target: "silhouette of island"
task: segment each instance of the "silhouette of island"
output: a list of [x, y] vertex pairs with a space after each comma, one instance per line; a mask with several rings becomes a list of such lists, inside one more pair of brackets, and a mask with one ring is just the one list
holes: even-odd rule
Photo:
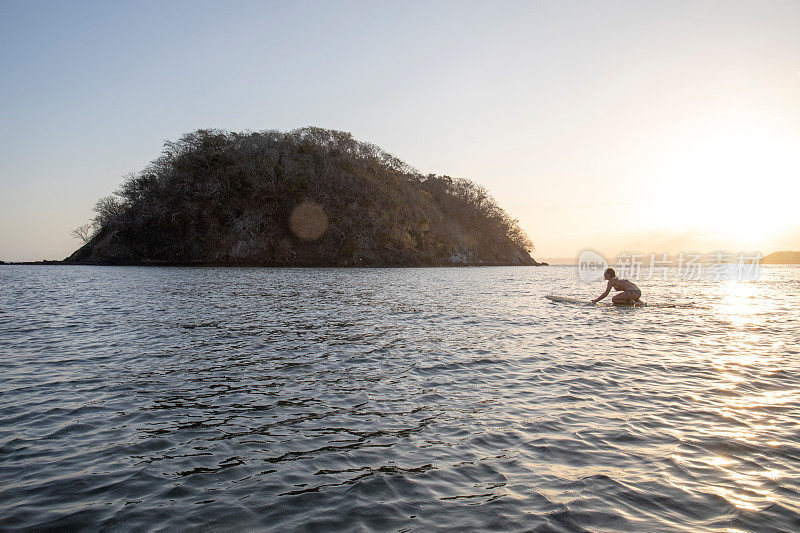
[[163, 154], [139, 172], [128, 177], [116, 194], [96, 202], [94, 221], [72, 232], [86, 243], [63, 261], [70, 263], [111, 264], [178, 264], [319, 266], [539, 265], [530, 255], [534, 246], [519, 226], [492, 198], [486, 189], [466, 179], [422, 173], [373, 144], [357, 141], [347, 132], [310, 127], [283, 133], [275, 130], [237, 133], [218, 130], [197, 130], [164, 145]]
[[777, 251], [769, 254], [762, 259], [762, 264], [800, 264], [800, 251]]

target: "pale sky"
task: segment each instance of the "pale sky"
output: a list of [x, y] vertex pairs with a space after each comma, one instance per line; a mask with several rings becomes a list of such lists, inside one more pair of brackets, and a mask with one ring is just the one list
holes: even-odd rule
[[487, 187], [506, 210], [521, 222], [536, 245], [535, 258], [570, 257], [589, 247], [604, 252], [759, 251], [800, 248], [800, 1], [648, 2], [375, 2], [12, 2], [0, 0], [0, 260], [63, 259], [80, 244], [68, 233], [91, 218], [94, 201], [113, 192], [125, 177], [159, 155], [163, 142], [199, 128], [288, 130], [311, 125], [348, 131], [359, 139], [373, 142], [423, 171], [469, 178]]

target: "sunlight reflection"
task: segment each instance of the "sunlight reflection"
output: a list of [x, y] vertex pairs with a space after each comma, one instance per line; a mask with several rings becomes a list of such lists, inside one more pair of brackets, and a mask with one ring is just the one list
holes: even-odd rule
[[715, 456], [705, 460], [706, 463], [713, 466], [724, 466], [732, 464], [736, 462], [735, 460], [719, 456]]
[[744, 466], [740, 459], [715, 455], [708, 457], [691, 458], [677, 454], [672, 458], [686, 468], [693, 469], [707, 467], [713, 467], [723, 476], [721, 481], [724, 485], [719, 484], [711, 486], [705, 483], [699, 483], [695, 480], [673, 481], [679, 487], [690, 492], [695, 490], [709, 491], [722, 497], [733, 505], [741, 509], [752, 510], [758, 510], [775, 502], [775, 496], [772, 490], [765, 486], [765, 480], [775, 480], [780, 475], [774, 471], [761, 472], [750, 470], [743, 471], [736, 468]]
[[766, 391], [761, 393], [739, 398], [731, 398], [727, 400], [727, 404], [732, 407], [736, 407], [742, 409], [752, 409], [766, 407], [770, 407], [788, 404], [794, 402], [796, 398], [797, 391], [793, 389], [787, 390]]
[[720, 289], [722, 293], [721, 303], [717, 307], [717, 311], [734, 326], [742, 326], [754, 324], [754, 316], [759, 309], [755, 298], [759, 287], [755, 283], [749, 282], [728, 281], [720, 284]]
[[746, 495], [734, 491], [723, 487], [713, 487], [710, 491], [722, 497], [735, 506], [741, 509], [751, 510], [755, 511], [759, 509], [755, 504], [748, 500]]

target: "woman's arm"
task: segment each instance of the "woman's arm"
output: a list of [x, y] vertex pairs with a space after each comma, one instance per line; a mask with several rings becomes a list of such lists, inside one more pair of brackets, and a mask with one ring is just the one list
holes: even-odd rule
[[597, 298], [593, 300], [592, 299], [592, 303], [596, 303], [603, 299], [609, 294], [612, 287], [612, 285], [610, 281], [607, 285], [606, 290]]

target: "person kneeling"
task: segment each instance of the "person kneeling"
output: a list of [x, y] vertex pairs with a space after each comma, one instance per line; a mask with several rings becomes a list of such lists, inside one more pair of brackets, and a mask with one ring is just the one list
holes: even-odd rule
[[632, 282], [626, 279], [621, 279], [617, 278], [614, 268], [607, 268], [604, 273], [604, 279], [608, 281], [606, 289], [602, 295], [592, 301], [592, 303], [596, 303], [605, 298], [610, 292], [612, 288], [615, 290], [620, 291], [612, 297], [612, 302], [617, 305], [641, 304], [641, 290]]

